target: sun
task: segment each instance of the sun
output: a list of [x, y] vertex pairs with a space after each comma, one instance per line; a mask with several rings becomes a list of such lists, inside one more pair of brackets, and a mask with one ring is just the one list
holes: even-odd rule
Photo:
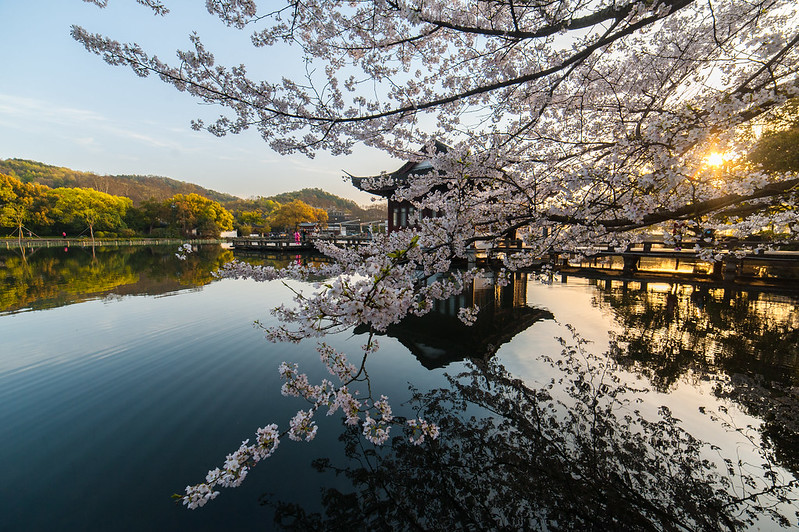
[[723, 153], [714, 151], [707, 155], [704, 159], [706, 165], [714, 167], [718, 167], [722, 166], [725, 162], [727, 158]]

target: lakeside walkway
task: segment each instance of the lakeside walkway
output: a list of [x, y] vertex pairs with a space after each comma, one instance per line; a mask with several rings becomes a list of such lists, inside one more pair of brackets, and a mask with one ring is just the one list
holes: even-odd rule
[[227, 241], [223, 239], [177, 239], [171, 238], [167, 239], [161, 238], [97, 238], [93, 241], [85, 238], [71, 238], [54, 237], [50, 238], [24, 238], [20, 240], [13, 238], [0, 239], [0, 248], [11, 249], [17, 249], [21, 246], [26, 249], [37, 248], [64, 247], [64, 248], [75, 247], [124, 246], [151, 245], [180, 245], [185, 243], [198, 244], [218, 244]]

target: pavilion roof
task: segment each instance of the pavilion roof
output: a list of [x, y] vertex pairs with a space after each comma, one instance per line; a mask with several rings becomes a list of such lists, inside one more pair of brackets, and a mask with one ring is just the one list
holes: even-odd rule
[[[398, 188], [407, 184], [410, 176], [416, 176], [423, 175], [429, 172], [433, 169], [432, 164], [427, 158], [420, 160], [411, 160], [406, 162], [398, 169], [390, 173], [385, 172], [375, 176], [354, 176], [348, 173], [346, 174], [351, 180], [354, 186], [360, 190], [384, 197], [389, 198]], [[437, 153], [446, 153], [450, 147], [439, 141], [435, 141], [435, 149]]]

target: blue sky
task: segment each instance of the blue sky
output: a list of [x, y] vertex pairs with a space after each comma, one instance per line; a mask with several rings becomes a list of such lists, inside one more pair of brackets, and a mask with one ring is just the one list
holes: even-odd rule
[[219, 20], [208, 15], [201, 0], [168, 3], [172, 13], [162, 18], [131, 0], [110, 0], [106, 10], [80, 0], [0, 0], [0, 73], [0, 157], [29, 159], [99, 174], [125, 174], [160, 175], [243, 197], [258, 195], [265, 196], [314, 186], [367, 205], [371, 198], [341, 179], [344, 170], [356, 175], [368, 175], [396, 169], [401, 163], [375, 150], [359, 146], [353, 155], [336, 157], [320, 153], [314, 160], [301, 156], [286, 157], [272, 152], [255, 131], [220, 138], [190, 129], [190, 121], [199, 117], [210, 123], [220, 110], [203, 104], [152, 77], [138, 78], [128, 69], [109, 66], [68, 36], [72, 23], [122, 41], [134, 41], [165, 60], [171, 60], [177, 48], [188, 48], [188, 34], [196, 29], [221, 64], [246, 63], [252, 73], [292, 75], [299, 64], [289, 51], [276, 54], [248, 47], [249, 33], [227, 29]]

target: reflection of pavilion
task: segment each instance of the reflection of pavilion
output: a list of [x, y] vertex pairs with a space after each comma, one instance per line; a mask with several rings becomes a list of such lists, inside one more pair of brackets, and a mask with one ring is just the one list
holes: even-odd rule
[[[443, 367], [453, 362], [469, 358], [488, 359], [496, 353], [500, 346], [539, 321], [554, 318], [549, 311], [526, 306], [527, 273], [515, 273], [506, 286], [495, 285], [492, 279], [478, 278], [459, 295], [435, 303], [433, 310], [422, 317], [409, 315], [398, 324], [390, 326], [385, 334], [398, 340], [411, 351], [426, 368], [431, 369]], [[464, 325], [457, 317], [458, 309], [477, 305], [480, 309], [476, 323], [471, 326]]]

